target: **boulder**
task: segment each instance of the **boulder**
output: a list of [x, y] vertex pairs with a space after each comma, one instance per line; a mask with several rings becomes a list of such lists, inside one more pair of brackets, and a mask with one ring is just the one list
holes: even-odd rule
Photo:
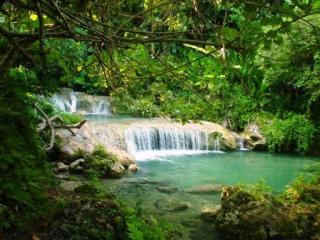
[[118, 160], [125, 169], [128, 169], [129, 166], [136, 163], [133, 156], [130, 154], [122, 150], [113, 147], [110, 147], [106, 148], [108, 152], [109, 153], [114, 156], [114, 157], [118, 159]]
[[176, 187], [166, 186], [156, 186], [156, 189], [160, 192], [168, 194], [171, 194], [177, 192], [178, 189]]
[[138, 167], [137, 164], [130, 164], [127, 170], [131, 172], [137, 172], [138, 171]]
[[125, 171], [125, 169], [120, 163], [116, 162], [117, 163], [112, 164], [110, 168], [107, 170], [105, 175], [106, 177], [117, 178], [121, 178], [123, 175]]
[[262, 151], [267, 150], [267, 141], [262, 132], [259, 126], [255, 123], [251, 123], [246, 126], [244, 131], [242, 134], [242, 135], [247, 146], [252, 149]]
[[58, 172], [65, 172], [69, 170], [69, 166], [63, 163], [63, 162], [59, 162], [56, 164], [55, 171]]
[[222, 127], [222, 126], [215, 124], [217, 125], [214, 131], [210, 133], [208, 139], [208, 143], [211, 149], [219, 145], [219, 149], [213, 149], [216, 150], [222, 150], [220, 151], [227, 150], [236, 150], [238, 147], [237, 140], [235, 140], [241, 137], [241, 136], [234, 132], [228, 130], [228, 129]]
[[221, 193], [222, 189], [223, 186], [219, 184], [206, 184], [202, 185], [197, 185], [185, 190], [185, 192], [192, 194], [217, 194]]
[[74, 161], [69, 165], [71, 169], [72, 168], [75, 168], [79, 166], [83, 166], [85, 160], [83, 158], [79, 158], [81, 159], [78, 159]]
[[163, 211], [172, 212], [179, 212], [187, 210], [189, 208], [189, 204], [187, 203], [178, 202], [171, 200], [164, 199], [160, 199], [155, 202], [155, 206], [159, 209]]
[[74, 173], [83, 173], [84, 169], [84, 162], [85, 160], [81, 158], [81, 159], [76, 160], [72, 162], [69, 166], [70, 167], [70, 171]]

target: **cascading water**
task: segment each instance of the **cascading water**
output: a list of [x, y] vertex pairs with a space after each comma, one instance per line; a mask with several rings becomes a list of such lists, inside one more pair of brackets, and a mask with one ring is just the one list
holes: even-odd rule
[[134, 155], [137, 159], [150, 158], [150, 156], [178, 155], [183, 154], [193, 154], [208, 151], [209, 148], [208, 143], [208, 133], [206, 132], [195, 129], [188, 129], [169, 127], [142, 127], [132, 127], [128, 128], [125, 132], [125, 136], [128, 152]]
[[214, 146], [213, 147], [213, 151], [216, 152], [221, 152], [220, 149], [220, 142], [218, 138], [214, 140], [213, 144]]
[[59, 94], [54, 94], [50, 100], [56, 107], [62, 111], [66, 112], [75, 113], [92, 114], [96, 114], [111, 115], [111, 110], [110, 102], [108, 97], [102, 96], [94, 96], [90, 95], [80, 92], [75, 92], [70, 89], [63, 88]]
[[249, 149], [245, 148], [244, 144], [244, 140], [245, 139], [241, 138], [239, 139], [238, 140], [239, 150], [242, 151], [246, 151]]

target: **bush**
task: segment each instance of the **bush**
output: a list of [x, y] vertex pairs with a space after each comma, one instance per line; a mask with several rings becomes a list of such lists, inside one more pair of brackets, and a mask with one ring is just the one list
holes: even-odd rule
[[273, 152], [290, 152], [294, 151], [302, 154], [306, 153], [310, 150], [314, 136], [316, 131], [315, 127], [311, 121], [303, 115], [293, 114], [284, 119], [274, 118], [271, 120], [266, 121], [262, 123], [262, 130], [265, 135], [266, 136], [269, 150]]
[[116, 162], [117, 159], [113, 156], [106, 152], [105, 148], [101, 145], [97, 145], [92, 153], [86, 154], [85, 157], [85, 172], [88, 177], [92, 177], [95, 176], [100, 177], [105, 176], [107, 172], [111, 169], [112, 165]]

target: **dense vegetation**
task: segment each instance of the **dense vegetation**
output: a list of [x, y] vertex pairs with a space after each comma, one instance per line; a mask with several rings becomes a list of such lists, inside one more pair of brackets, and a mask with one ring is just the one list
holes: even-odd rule
[[[9, 229], [22, 229], [24, 218], [31, 222], [45, 211], [46, 205], [41, 209], [38, 205], [47, 202], [44, 192], [49, 191], [52, 173], [45, 159], [49, 156], [42, 148], [49, 139], [48, 135], [40, 135], [35, 131], [41, 117], [39, 111], [35, 111], [35, 105], [40, 104], [38, 94], [50, 95], [60, 87], [69, 87], [95, 94], [111, 95], [115, 112], [147, 117], [156, 116], [168, 116], [183, 122], [191, 120], [207, 120], [220, 123], [234, 130], [242, 131], [247, 123], [254, 122], [260, 124], [267, 138], [270, 151], [305, 153], [318, 153], [320, 128], [320, 55], [319, 28], [320, 1], [314, 0], [262, 0], [256, 1], [162, 0], [96, 1], [6, 0], [0, 2], [0, 195], [0, 235]], [[132, 239], [145, 239], [138, 234], [131, 232]], [[128, 229], [134, 231], [140, 226], [128, 224]], [[64, 121], [75, 122], [66, 115]]]

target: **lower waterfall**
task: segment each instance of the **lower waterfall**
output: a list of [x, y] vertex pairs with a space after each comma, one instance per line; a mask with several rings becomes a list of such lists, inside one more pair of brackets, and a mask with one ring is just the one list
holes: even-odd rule
[[125, 132], [125, 138], [128, 152], [135, 156], [138, 159], [145, 157], [155, 156], [189, 154], [194, 154], [198, 152], [203, 152], [209, 150], [208, 138], [208, 133], [206, 132], [195, 129], [174, 128], [168, 127], [129, 127]]
[[239, 150], [242, 151], [246, 151], [249, 149], [245, 148], [244, 143], [244, 139], [240, 138], [241, 139], [238, 139]]

